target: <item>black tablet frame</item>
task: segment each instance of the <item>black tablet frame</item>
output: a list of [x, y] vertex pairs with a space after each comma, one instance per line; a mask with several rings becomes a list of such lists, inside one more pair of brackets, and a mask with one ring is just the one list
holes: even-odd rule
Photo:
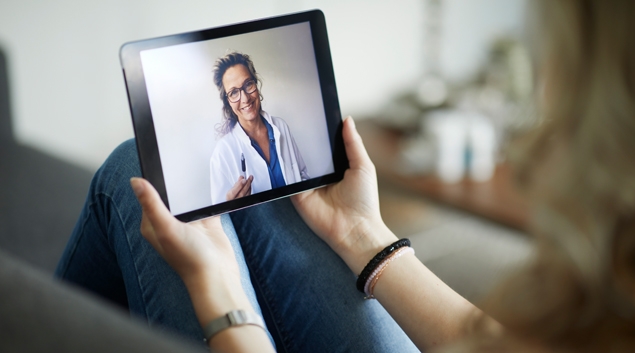
[[331, 149], [334, 168], [333, 173], [241, 198], [176, 215], [179, 220], [191, 221], [236, 210], [298, 193], [340, 181], [343, 177], [348, 164], [342, 137], [342, 121], [324, 15], [319, 9], [306, 12], [298, 13], [246, 22], [232, 25], [126, 43], [120, 48], [120, 59], [125, 81], [142, 174], [156, 189], [164, 203], [169, 208], [167, 193], [154, 125], [140, 56], [140, 51], [188, 43], [209, 40], [306, 22], [310, 23], [312, 37]]

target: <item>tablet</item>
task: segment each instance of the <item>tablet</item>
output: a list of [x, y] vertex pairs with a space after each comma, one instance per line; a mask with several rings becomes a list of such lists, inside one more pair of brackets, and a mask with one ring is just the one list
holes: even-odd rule
[[284, 197], [341, 180], [348, 165], [341, 134], [342, 122], [324, 16], [320, 10], [305, 12], [187, 33], [126, 43], [120, 48], [120, 58], [127, 90], [142, 174], [157, 190], [171, 213], [182, 221], [191, 221]]

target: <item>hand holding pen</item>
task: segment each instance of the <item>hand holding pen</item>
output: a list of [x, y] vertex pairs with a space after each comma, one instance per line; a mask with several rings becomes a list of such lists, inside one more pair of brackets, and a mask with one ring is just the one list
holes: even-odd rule
[[240, 160], [241, 168], [241, 172], [239, 177], [237, 181], [230, 190], [226, 193], [226, 200], [229, 201], [238, 198], [250, 195], [251, 193], [251, 184], [253, 180], [253, 175], [246, 178], [246, 164], [244, 154], [241, 153], [241, 162]]

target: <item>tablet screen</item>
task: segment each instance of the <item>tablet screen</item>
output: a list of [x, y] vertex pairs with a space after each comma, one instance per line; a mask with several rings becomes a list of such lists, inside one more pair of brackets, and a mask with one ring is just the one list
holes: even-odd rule
[[[316, 45], [316, 37], [326, 39], [326, 33], [314, 33], [322, 28], [315, 25], [315, 15], [307, 18], [298, 14], [278, 18], [286, 21], [264, 20], [211, 30], [126, 44], [122, 49], [122, 58], [143, 174], [157, 188], [172, 214], [186, 221], [225, 212], [299, 192], [341, 179], [343, 165], [338, 134], [341, 123], [337, 96], [333, 97], [332, 67], [329, 54], [327, 63], [321, 62], [325, 48]], [[135, 110], [135, 101], [148, 108]], [[133, 47], [125, 56], [126, 46]]]

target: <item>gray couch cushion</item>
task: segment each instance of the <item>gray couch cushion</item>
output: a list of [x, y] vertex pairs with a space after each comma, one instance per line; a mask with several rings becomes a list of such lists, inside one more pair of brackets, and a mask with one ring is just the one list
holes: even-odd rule
[[48, 273], [52, 274], [78, 218], [87, 193], [92, 176], [91, 172], [40, 152], [30, 147], [17, 145], [0, 145], [0, 248], [27, 261]]
[[4, 252], [0, 251], [0, 352], [108, 352], [206, 352], [205, 346], [196, 347], [169, 334], [155, 332], [144, 324], [130, 318], [121, 309], [79, 290], [56, 281]]
[[9, 83], [6, 57], [0, 47], [0, 248], [25, 260], [52, 274], [78, 217], [93, 173], [29, 147], [17, 144], [12, 135]]

